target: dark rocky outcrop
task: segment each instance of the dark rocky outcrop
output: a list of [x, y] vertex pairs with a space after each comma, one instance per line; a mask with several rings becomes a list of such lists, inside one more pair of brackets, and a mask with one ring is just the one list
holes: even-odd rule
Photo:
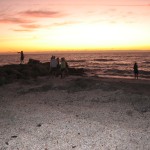
[[[42, 64], [39, 60], [29, 59], [29, 62], [26, 64], [16, 64], [1, 66], [0, 69], [0, 85], [1, 85], [13, 82], [20, 79], [27, 79], [36, 78], [40, 76], [46, 76], [50, 75], [50, 67], [49, 69], [50, 64], [49, 62], [43, 63]], [[81, 76], [85, 74], [84, 69], [82, 68], [69, 68], [69, 75], [77, 75]]]

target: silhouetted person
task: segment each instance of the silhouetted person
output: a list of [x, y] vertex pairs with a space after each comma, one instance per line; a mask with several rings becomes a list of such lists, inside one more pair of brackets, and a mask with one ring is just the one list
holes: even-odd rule
[[56, 69], [57, 67], [56, 72], [56, 77], [58, 77], [59, 76], [61, 72], [60, 71], [60, 62], [59, 57], [56, 58], [57, 64], [57, 65]]
[[134, 69], [134, 73], [135, 79], [138, 79], [138, 73], [139, 75], [138, 66], [136, 62], [135, 63], [133, 69]]
[[55, 56], [52, 56], [50, 62], [50, 72], [51, 76], [55, 77], [56, 75], [57, 69], [57, 65], [58, 63], [56, 59], [55, 60]]
[[57, 70], [61, 69], [60, 68], [60, 64], [59, 57], [56, 58], [57, 62]]
[[61, 72], [61, 78], [64, 78], [67, 74], [68, 76], [68, 65], [64, 57], [62, 59], [61, 57], [61, 62], [60, 66]]
[[20, 53], [20, 64], [24, 63], [24, 54], [23, 51], [17, 53]]

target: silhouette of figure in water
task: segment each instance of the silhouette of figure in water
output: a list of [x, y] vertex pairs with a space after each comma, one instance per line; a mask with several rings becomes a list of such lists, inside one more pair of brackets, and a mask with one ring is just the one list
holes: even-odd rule
[[20, 64], [24, 63], [24, 54], [23, 51], [17, 53], [20, 53]]
[[135, 79], [138, 79], [138, 73], [139, 75], [138, 66], [136, 62], [134, 64], [133, 70], [134, 68], [134, 73]]

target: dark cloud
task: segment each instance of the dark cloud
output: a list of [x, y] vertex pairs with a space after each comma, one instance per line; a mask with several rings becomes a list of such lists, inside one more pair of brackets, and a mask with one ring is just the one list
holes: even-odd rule
[[47, 18], [56, 18], [64, 16], [65, 15], [61, 13], [56, 11], [35, 11], [27, 10], [29, 11], [21, 12], [20, 14], [25, 16], [28, 17], [32, 17]]
[[10, 23], [14, 24], [23, 23], [32, 23], [33, 21], [28, 20], [20, 18], [1, 18], [0, 21], [0, 23], [6, 23], [6, 24]]

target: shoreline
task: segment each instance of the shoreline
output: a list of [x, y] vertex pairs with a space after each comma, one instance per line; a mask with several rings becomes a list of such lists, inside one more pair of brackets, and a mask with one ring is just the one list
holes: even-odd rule
[[[131, 53], [127, 53], [124, 55], [118, 52], [116, 53], [110, 53], [110, 55], [107, 54], [102, 52], [102, 54], [95, 54], [97, 53], [88, 54], [86, 53], [82, 55], [78, 54], [69, 54], [65, 53], [64, 55], [62, 54], [57, 55], [53, 54], [45, 55], [47, 54], [38, 54], [40, 55], [32, 54], [34, 55], [27, 54], [25, 58], [24, 65], [28, 64], [30, 58], [40, 61], [40, 63], [48, 63], [50, 59], [51, 56], [54, 55], [57, 57], [62, 58], [60, 57], [65, 57], [70, 67], [75, 68], [83, 68], [87, 74], [102, 76], [107, 76], [115, 78], [132, 78], [133, 74], [133, 67], [134, 61], [137, 61], [139, 66], [139, 74], [140, 78], [145, 79], [150, 79], [150, 72], [148, 68], [150, 63], [149, 60], [149, 56], [145, 54]], [[18, 64], [19, 66], [20, 60], [19, 54], [18, 57], [16, 53], [16, 57], [11, 57], [6, 59], [5, 57], [2, 58], [2, 62], [6, 63], [10, 63], [14, 62], [17, 66]], [[14, 64], [9, 64], [12, 65]]]
[[[48, 76], [50, 75], [49, 70], [49, 62], [43, 63], [40, 62], [36, 60], [31, 60], [31, 63], [30, 61], [26, 64], [19, 64], [5, 65], [0, 67], [0, 85], [6, 84], [9, 83], [22, 79], [29, 79], [36, 78], [42, 76]], [[107, 75], [99, 75], [89, 72], [84, 68], [75, 68], [69, 67], [69, 75], [82, 76], [92, 77], [105, 78], [115, 79], [122, 80], [120, 79], [129, 80], [134, 80], [134, 77], [119, 76]], [[146, 78], [143, 78], [139, 76], [139, 78], [138, 80], [146, 81], [150, 81], [150, 79]]]

